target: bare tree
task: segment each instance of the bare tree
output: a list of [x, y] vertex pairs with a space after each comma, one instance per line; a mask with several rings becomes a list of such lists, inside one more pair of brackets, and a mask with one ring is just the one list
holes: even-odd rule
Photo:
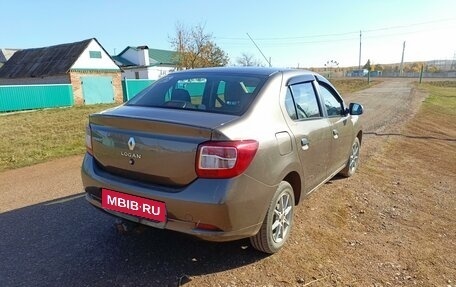
[[180, 55], [184, 53], [188, 44], [189, 37], [188, 32], [185, 28], [182, 23], [176, 23], [176, 36], [172, 41], [172, 45], [176, 48], [176, 52]]
[[243, 52], [240, 57], [237, 58], [237, 64], [241, 65], [242, 66], [261, 66], [261, 65], [260, 61], [255, 58], [254, 57], [253, 55], [249, 54]]
[[212, 34], [206, 33], [203, 26], [201, 24], [194, 27], [190, 30], [180, 23], [176, 23], [176, 34], [170, 41], [171, 44], [177, 52], [178, 69], [189, 69], [202, 67], [225, 66], [229, 61], [227, 54], [219, 47], [216, 44], [213, 40]]

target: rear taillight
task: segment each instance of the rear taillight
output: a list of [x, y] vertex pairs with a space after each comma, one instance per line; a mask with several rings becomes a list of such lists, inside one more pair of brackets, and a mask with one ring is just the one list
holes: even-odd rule
[[246, 140], [242, 141], [211, 141], [200, 144], [198, 147], [196, 162], [196, 172], [198, 177], [207, 178], [229, 178], [234, 177], [242, 173], [247, 169], [254, 157], [258, 148], [258, 142], [254, 140]]
[[86, 149], [88, 153], [93, 154], [92, 147], [92, 139], [90, 125], [87, 125], [86, 128], [85, 139]]

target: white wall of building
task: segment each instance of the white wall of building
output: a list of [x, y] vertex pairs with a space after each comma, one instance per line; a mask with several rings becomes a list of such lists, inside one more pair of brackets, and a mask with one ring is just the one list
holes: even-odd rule
[[166, 75], [175, 70], [175, 68], [173, 67], [168, 67], [162, 66], [164, 67], [154, 67], [126, 69], [122, 72], [122, 79], [136, 79], [136, 72], [138, 72], [139, 79], [145, 79], [156, 80]]
[[[138, 68], [136, 69], [124, 69], [124, 71], [122, 73], [122, 79], [137, 79], [135, 78], [142, 79], [148, 79], [148, 75], [147, 70]], [[136, 77], [136, 73], [138, 73], [138, 77]]]
[[137, 63], [141, 66], [149, 66], [150, 64], [149, 51], [147, 47], [148, 46], [143, 46], [142, 48], [138, 48], [137, 52], [138, 56], [138, 61]]
[[[84, 51], [81, 55], [76, 61], [70, 69], [93, 69], [104, 70], [102, 69], [111, 70], [120, 70], [119, 68], [109, 56], [95, 40], [92, 40]], [[90, 51], [97, 52], [101, 52], [101, 58], [90, 58]]]
[[148, 49], [137, 49], [139, 50], [130, 47], [122, 54], [122, 58], [123, 58], [139, 66], [148, 66], [150, 63]]

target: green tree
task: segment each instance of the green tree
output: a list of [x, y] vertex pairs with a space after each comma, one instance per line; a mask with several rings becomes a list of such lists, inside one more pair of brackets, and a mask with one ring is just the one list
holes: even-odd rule
[[206, 33], [203, 25], [198, 25], [189, 29], [180, 23], [176, 23], [176, 33], [174, 37], [169, 40], [171, 44], [177, 53], [178, 69], [188, 69], [205, 67], [224, 66], [228, 64], [229, 59], [226, 53], [219, 47], [216, 44], [213, 40], [212, 34]]

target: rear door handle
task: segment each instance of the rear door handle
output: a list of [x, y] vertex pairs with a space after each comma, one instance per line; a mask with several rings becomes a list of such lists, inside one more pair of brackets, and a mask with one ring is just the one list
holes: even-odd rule
[[309, 144], [310, 144], [307, 138], [302, 138], [301, 141], [301, 145], [303, 150], [308, 150], [309, 148]]
[[338, 139], [339, 135], [339, 132], [335, 129], [332, 130], [333, 137], [334, 139]]

